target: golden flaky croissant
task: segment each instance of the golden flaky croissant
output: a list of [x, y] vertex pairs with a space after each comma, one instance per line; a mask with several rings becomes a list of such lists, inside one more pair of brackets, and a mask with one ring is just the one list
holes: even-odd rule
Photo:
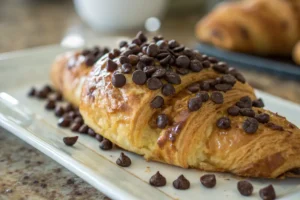
[[300, 65], [300, 40], [295, 46], [293, 52], [293, 58], [296, 63]]
[[230, 50], [256, 54], [261, 55], [290, 55], [295, 44], [300, 38], [300, 0], [243, 0], [245, 1], [223, 3], [215, 8], [212, 12], [202, 19], [196, 26], [196, 36], [201, 41], [211, 43], [216, 46]]
[[[131, 44], [122, 42], [120, 50], [116, 49], [100, 58], [92, 68], [82, 64], [67, 67], [68, 59], [87, 60], [90, 56], [77, 53], [62, 55], [55, 62], [52, 69], [52, 78], [54, 86], [68, 99], [78, 106], [86, 124], [103, 136], [124, 149], [142, 155], [148, 160], [153, 160], [187, 168], [196, 168], [209, 171], [228, 172], [242, 176], [275, 178], [300, 167], [300, 130], [283, 117], [261, 108], [263, 104], [261, 100], [257, 100], [251, 86], [245, 82], [244, 77], [237, 70], [229, 68], [227, 64], [185, 47], [174, 40], [165, 40], [161, 37], [154, 37], [153, 41], [147, 43], [147, 39], [140, 31]], [[72, 84], [80, 79], [84, 79], [84, 84]], [[81, 91], [81, 97], [74, 91]], [[67, 87], [68, 83], [75, 88]], [[75, 71], [78, 76], [72, 75]]]

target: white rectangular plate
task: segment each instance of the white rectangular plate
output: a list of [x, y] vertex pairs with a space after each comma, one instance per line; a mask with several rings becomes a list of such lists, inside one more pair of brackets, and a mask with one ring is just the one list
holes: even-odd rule
[[[27, 96], [28, 89], [32, 86], [41, 86], [50, 81], [48, 77], [51, 63], [56, 55], [67, 50], [57, 46], [41, 48], [0, 55], [0, 125], [7, 129], [14, 134], [49, 156], [113, 199], [128, 199], [132, 200], [137, 199], [149, 200], [158, 199], [203, 199], [207, 200], [222, 199], [234, 200], [239, 199], [259, 199], [258, 190], [268, 184], [273, 184], [276, 190], [278, 199], [293, 200], [300, 200], [300, 181], [296, 179], [275, 180], [255, 179], [250, 180], [254, 186], [254, 194], [250, 197], [243, 197], [237, 192], [236, 185], [241, 178], [224, 173], [216, 173], [217, 179], [217, 184], [215, 188], [211, 189], [207, 189], [200, 185], [199, 177], [206, 173], [193, 169], [184, 169], [164, 164], [152, 162], [146, 162], [142, 157], [129, 152], [127, 153], [132, 160], [132, 165], [127, 168], [121, 168], [114, 163], [122, 150], [114, 149], [110, 151], [103, 151], [99, 150], [99, 142], [87, 135], [80, 135], [78, 142], [72, 147], [66, 147], [62, 141], [62, 137], [75, 135], [68, 130], [59, 128], [56, 126], [57, 120], [51, 112], [45, 111], [44, 106], [45, 102], [29, 98]], [[287, 117], [292, 122], [299, 126], [300, 124], [300, 106], [295, 104], [259, 91], [256, 94], [264, 99], [267, 108]], [[167, 186], [156, 189], [148, 184], [149, 179], [156, 171], [160, 171], [167, 179]], [[191, 189], [184, 191], [175, 190], [171, 184], [180, 174], [184, 174], [191, 183]], [[107, 38], [104, 40], [100, 40], [98, 44], [110, 46], [116, 46], [116, 38]]]

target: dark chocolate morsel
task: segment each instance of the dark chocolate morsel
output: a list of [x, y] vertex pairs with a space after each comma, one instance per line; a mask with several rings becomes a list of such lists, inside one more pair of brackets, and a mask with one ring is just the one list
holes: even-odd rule
[[124, 75], [119, 73], [115, 73], [114, 75], [113, 73], [112, 79], [112, 83], [116, 88], [120, 88], [124, 86], [126, 83], [126, 79]]
[[150, 106], [153, 108], [161, 108], [164, 104], [164, 100], [161, 96], [157, 96], [151, 101]]
[[157, 116], [156, 123], [158, 128], [163, 129], [168, 125], [169, 121], [168, 116], [165, 114], [161, 114]]
[[259, 124], [257, 120], [253, 118], [247, 118], [245, 122], [243, 124], [243, 128], [246, 133], [251, 134], [255, 133], [257, 131]]
[[237, 106], [241, 108], [251, 108], [252, 106], [252, 101], [250, 97], [246, 96], [245, 96], [241, 98], [240, 97], [240, 101], [236, 103], [236, 107]]
[[268, 114], [262, 113], [263, 114], [259, 114], [255, 116], [255, 118], [258, 122], [263, 123], [268, 123], [270, 119], [270, 116]]
[[200, 181], [202, 184], [204, 186], [208, 188], [213, 188], [216, 184], [216, 178], [214, 174], [208, 174], [201, 176]]
[[238, 116], [240, 111], [240, 108], [236, 106], [232, 106], [227, 109], [227, 113], [232, 116]]
[[261, 98], [256, 100], [255, 99], [252, 103], [252, 106], [255, 107], [260, 107], [260, 108], [264, 107], [264, 104]]
[[189, 99], [188, 103], [188, 107], [189, 111], [196, 111], [200, 109], [202, 105], [202, 99], [199, 97], [196, 97]]
[[165, 79], [168, 83], [175, 84], [176, 84], [176, 85], [181, 83], [181, 79], [179, 75], [177, 73], [173, 72], [166, 72]]
[[56, 105], [55, 101], [53, 100], [48, 100], [45, 106], [45, 107], [47, 110], [51, 110], [55, 109]]
[[132, 80], [135, 84], [140, 85], [142, 85], [146, 83], [147, 78], [146, 73], [140, 70], [137, 70], [133, 72], [132, 76]]
[[100, 145], [100, 149], [104, 150], [108, 150], [112, 149], [113, 145], [111, 141], [105, 138], [101, 141]]
[[241, 108], [240, 110], [240, 114], [243, 116], [251, 117], [255, 117], [255, 112], [250, 108]]
[[219, 92], [212, 92], [211, 96], [211, 100], [215, 103], [218, 104], [222, 104], [224, 100], [223, 98], [223, 94]]
[[163, 84], [162, 90], [162, 94], [165, 96], [169, 96], [174, 95], [176, 91], [175, 90], [174, 86], [171, 84], [165, 84], [164, 86]]
[[268, 186], [263, 188], [259, 190], [259, 194], [261, 198], [261, 199], [266, 200], [275, 200], [276, 198], [276, 194], [274, 189], [272, 185], [268, 185]]
[[221, 129], [227, 129], [231, 127], [231, 122], [229, 118], [227, 117], [222, 117], [218, 119], [216, 123], [217, 127]]
[[275, 124], [271, 122], [269, 122], [266, 124], [266, 128], [267, 127], [273, 130], [284, 131], [284, 128], [281, 126]]
[[180, 175], [177, 179], [173, 181], [173, 186], [175, 189], [184, 190], [189, 189], [190, 185], [190, 182], [182, 175]]
[[131, 159], [122, 152], [121, 151], [120, 157], [117, 159], [116, 164], [117, 164], [122, 167], [129, 167], [131, 164]]
[[158, 170], [157, 173], [151, 177], [149, 181], [150, 185], [157, 187], [161, 187], [166, 185], [166, 178], [162, 176], [159, 172]]
[[115, 62], [110, 59], [108, 59], [106, 65], [106, 67], [107, 71], [112, 72], [116, 70], [118, 66]]
[[201, 98], [202, 102], [205, 102], [209, 100], [209, 96], [208, 92], [204, 91], [200, 91], [200, 92], [196, 94], [196, 96]]
[[251, 183], [247, 181], [239, 181], [237, 185], [237, 188], [241, 195], [246, 196], [251, 196], [251, 195], [253, 192], [253, 187]]
[[155, 90], [160, 89], [163, 85], [163, 83], [157, 78], [152, 78], [154, 77], [150, 78], [147, 80], [147, 85], [150, 90]]
[[61, 127], [69, 127], [71, 122], [71, 120], [67, 117], [61, 117], [58, 121], [58, 125]]
[[75, 137], [65, 137], [63, 138], [63, 142], [68, 146], [72, 146], [77, 142], [78, 138], [78, 136], [73, 136]]
[[86, 125], [85, 124], [81, 125], [81, 126], [78, 131], [78, 132], [83, 134], [87, 134], [89, 127]]
[[36, 92], [36, 89], [33, 87], [29, 90], [28, 95], [29, 96], [35, 96]]

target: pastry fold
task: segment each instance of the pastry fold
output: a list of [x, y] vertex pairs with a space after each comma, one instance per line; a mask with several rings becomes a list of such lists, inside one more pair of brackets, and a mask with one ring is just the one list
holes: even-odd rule
[[[115, 87], [112, 83], [113, 74], [121, 73], [120, 55], [110, 60], [107, 54], [100, 58], [93, 67], [87, 67], [82, 61], [80, 53], [75, 53], [69, 53], [59, 56], [52, 66], [51, 78], [55, 88], [62, 92], [63, 96], [79, 108], [86, 124], [98, 133], [124, 149], [144, 156], [146, 160], [152, 160], [186, 168], [195, 168], [207, 171], [222, 172], [229, 172], [240, 176], [275, 178], [283, 175], [290, 176], [295, 175], [289, 171], [300, 167], [300, 129], [281, 116], [259, 107], [251, 107], [256, 115], [264, 113], [269, 115], [270, 119], [268, 123], [259, 123], [257, 131], [250, 134], [245, 132], [244, 123], [250, 117], [241, 115], [233, 116], [227, 113], [228, 108], [235, 105], [245, 97], [249, 98], [254, 102], [256, 98], [252, 87], [239, 78], [229, 91], [219, 91], [223, 96], [223, 103], [219, 104], [212, 100], [212, 95], [217, 89], [208, 89], [209, 100], [203, 101], [200, 109], [192, 111], [188, 108], [189, 100], [196, 97], [198, 93], [190, 92], [187, 88], [194, 84], [202, 84], [206, 81], [215, 80], [219, 81], [231, 72], [221, 73], [215, 70], [212, 60], [209, 68], [204, 68], [199, 72], [191, 72], [185, 75], [179, 75], [181, 79], [181, 84], [173, 84], [176, 92], [170, 96], [164, 95], [161, 89], [151, 90], [146, 85], [139, 85], [134, 82], [132, 73], [124, 73], [126, 84], [122, 87]], [[168, 125], [164, 128], [157, 128], [157, 117], [162, 114], [168, 116]], [[229, 128], [223, 129], [216, 124], [221, 117], [226, 117], [230, 119], [231, 124]], [[160, 108], [154, 108], [150, 106], [153, 99], [158, 96], [163, 97], [164, 105]], [[108, 60], [112, 61], [118, 65], [117, 69], [113, 72], [107, 71]], [[237, 77], [242, 75], [235, 71], [231, 74]], [[69, 62], [78, 63], [72, 67], [68, 66]], [[127, 48], [121, 48], [122, 55], [126, 52]], [[163, 85], [167, 84], [166, 79], [161, 79]]]

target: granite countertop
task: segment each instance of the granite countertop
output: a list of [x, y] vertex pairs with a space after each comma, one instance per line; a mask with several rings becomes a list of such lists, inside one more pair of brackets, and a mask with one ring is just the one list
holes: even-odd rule
[[[78, 177], [48, 157], [0, 127], [0, 199], [33, 199], [107, 199], [108, 198]], [[75, 29], [87, 37], [91, 35], [101, 37], [105, 34], [95, 33], [85, 25], [81, 21], [74, 11], [72, 1], [68, 0], [63, 1], [55, 0], [51, 1], [27, 0], [3, 0], [0, 4], [0, 27], [2, 40], [0, 40], [0, 53], [44, 45], [59, 43], [64, 36], [69, 32]], [[259, 79], [257, 76], [258, 72], [242, 70], [248, 81], [252, 85], [257, 88], [270, 93], [295, 102], [300, 104], [300, 82], [293, 81], [270, 75], [259, 73]], [[163, 26], [160, 33], [167, 37], [172, 38], [189, 45], [195, 44], [196, 40], [194, 36], [193, 27], [199, 16], [183, 17], [174, 18], [168, 18], [163, 22]], [[118, 33], [123, 35], [132, 36], [135, 31], [127, 33]]]

